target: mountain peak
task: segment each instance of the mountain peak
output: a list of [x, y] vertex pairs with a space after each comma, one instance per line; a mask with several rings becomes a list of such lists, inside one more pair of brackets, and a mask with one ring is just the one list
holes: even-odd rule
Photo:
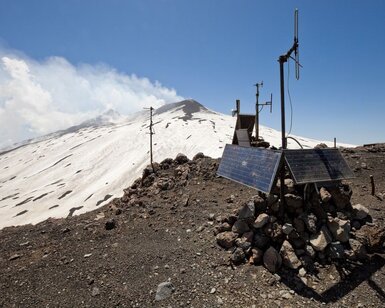
[[155, 110], [155, 114], [159, 115], [160, 114], [173, 110], [180, 110], [182, 109], [185, 114], [185, 115], [182, 120], [188, 120], [192, 118], [192, 114], [203, 111], [206, 112], [210, 112], [208, 109], [198, 102], [192, 99], [187, 99], [182, 101], [174, 103], [167, 104]]

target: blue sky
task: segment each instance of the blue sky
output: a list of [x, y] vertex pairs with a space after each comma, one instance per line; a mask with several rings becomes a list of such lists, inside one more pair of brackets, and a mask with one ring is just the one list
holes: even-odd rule
[[[279, 64], [276, 59], [291, 47], [293, 39], [293, 13], [295, 8], [299, 8], [299, 30], [300, 60], [303, 67], [300, 80], [295, 80], [293, 62], [290, 66], [289, 85], [293, 108], [293, 134], [320, 139], [332, 140], [334, 136], [340, 141], [358, 144], [385, 141], [385, 1], [267, 1], [245, 0], [241, 1], [219, 0], [111, 0], [107, 1], [41, 0], [32, 1], [0, 0], [0, 44], [3, 49], [26, 57], [36, 63], [45, 63], [49, 57], [62, 57], [75, 68], [85, 64], [98, 67], [105, 66], [112, 69], [118, 74], [148, 78], [153, 83], [158, 80], [166, 89], [175, 89], [177, 95], [187, 98], [193, 98], [212, 109], [229, 114], [237, 99], [241, 99], [241, 110], [250, 113], [254, 111], [256, 82], [264, 80], [260, 98], [266, 101], [273, 92], [273, 114], [263, 111], [261, 115], [261, 123], [280, 130]], [[290, 123], [290, 109], [287, 97], [287, 130]]]

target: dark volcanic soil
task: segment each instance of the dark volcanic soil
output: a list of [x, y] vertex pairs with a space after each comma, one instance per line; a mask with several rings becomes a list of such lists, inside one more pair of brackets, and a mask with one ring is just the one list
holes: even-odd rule
[[[7, 307], [170, 307], [214, 307], [218, 306], [229, 307], [316, 307], [324, 304], [334, 307], [379, 307], [385, 304], [385, 255], [375, 254], [364, 264], [327, 265], [319, 268], [319, 277], [309, 277], [309, 286], [298, 286], [293, 281], [294, 272], [283, 269], [275, 276], [262, 267], [245, 264], [235, 267], [229, 264], [229, 253], [217, 246], [213, 232], [215, 223], [212, 218], [229, 213], [256, 194], [255, 190], [215, 176], [218, 160], [203, 158], [188, 163], [192, 169], [185, 186], [177, 182], [167, 187], [170, 183], [164, 183], [165, 189], [154, 195], [148, 194], [128, 204], [118, 200], [96, 211], [65, 219], [49, 220], [34, 226], [30, 225], [0, 230], [0, 307]], [[360, 203], [368, 207], [375, 223], [384, 226], [385, 201], [381, 201], [381, 194], [385, 193], [385, 149], [370, 153], [366, 148], [344, 150], [343, 154], [357, 176], [350, 183], [353, 190], [352, 204]], [[170, 280], [176, 290], [171, 296], [161, 301], [154, 301], [158, 284]], [[374, 176], [378, 197], [371, 196], [370, 175]], [[175, 164], [171, 169], [159, 171], [158, 178], [174, 174]], [[236, 199], [231, 204], [227, 200], [233, 194]], [[112, 229], [106, 231], [106, 223]]]

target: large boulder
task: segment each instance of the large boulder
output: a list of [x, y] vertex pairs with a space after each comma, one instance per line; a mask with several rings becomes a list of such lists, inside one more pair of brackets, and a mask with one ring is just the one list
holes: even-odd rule
[[286, 203], [286, 204], [289, 209], [294, 210], [295, 210], [302, 207], [303, 205], [303, 198], [300, 196], [294, 194], [288, 193], [284, 195]]

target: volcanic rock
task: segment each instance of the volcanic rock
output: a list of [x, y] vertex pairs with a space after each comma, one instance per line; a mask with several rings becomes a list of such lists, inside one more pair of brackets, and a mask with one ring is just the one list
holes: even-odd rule
[[327, 224], [327, 225], [335, 240], [343, 243], [348, 241], [349, 239], [349, 233], [351, 229], [350, 222], [347, 220], [342, 220], [338, 218], [335, 218], [329, 217]]
[[233, 232], [237, 233], [241, 235], [246, 232], [250, 230], [249, 226], [248, 225], [244, 220], [240, 220], [238, 219], [234, 224], [232, 228], [232, 232]]
[[301, 266], [301, 262], [300, 261], [296, 255], [294, 249], [289, 242], [285, 240], [282, 245], [280, 251], [280, 256], [281, 254], [283, 264], [288, 267], [294, 269], [296, 269]]
[[364, 206], [360, 204], [357, 204], [352, 206], [353, 210], [353, 216], [355, 219], [362, 220], [366, 218], [369, 214], [369, 210]]
[[320, 196], [321, 200], [323, 203], [327, 203], [331, 200], [332, 196], [331, 195], [326, 189], [327, 188], [321, 187], [320, 191], [318, 192], [320, 192]]
[[265, 213], [263, 213], [259, 215], [258, 216], [255, 220], [253, 224], [253, 227], [257, 229], [260, 228], [262, 228], [269, 220], [269, 215]]
[[239, 209], [238, 218], [240, 220], [244, 220], [251, 223], [252, 222], [254, 221], [255, 217], [255, 207], [254, 202], [249, 202], [245, 204], [244, 204], [240, 210]]
[[316, 234], [313, 234], [310, 238], [310, 243], [316, 251], [322, 251], [326, 248], [328, 244], [332, 242], [332, 237], [326, 226], [322, 226], [321, 230]]
[[300, 196], [293, 194], [289, 193], [284, 195], [287, 207], [293, 210], [297, 209], [303, 206], [303, 198]]
[[242, 248], [238, 247], [239, 248], [236, 248], [231, 257], [231, 261], [235, 264], [239, 264], [243, 262], [245, 258], [245, 254]]
[[262, 262], [263, 254], [263, 250], [262, 250], [258, 248], [252, 248], [251, 253], [251, 255], [249, 259], [249, 263], [252, 264], [256, 265], [261, 263]]
[[168, 298], [175, 290], [175, 288], [171, 282], [163, 282], [158, 285], [156, 293], [155, 300], [158, 301]]
[[282, 264], [282, 259], [280, 255], [275, 248], [271, 246], [265, 252], [263, 257], [263, 261], [264, 265], [271, 273], [276, 273], [274, 272], [278, 271]]
[[185, 155], [181, 153], [177, 154], [177, 155], [175, 159], [175, 162], [179, 164], [183, 164], [188, 162], [189, 161], [186, 155]]
[[234, 246], [234, 243], [238, 236], [236, 233], [232, 232], [222, 232], [224, 233], [220, 233], [216, 236], [216, 240], [218, 244], [222, 247], [226, 249], [228, 249]]

